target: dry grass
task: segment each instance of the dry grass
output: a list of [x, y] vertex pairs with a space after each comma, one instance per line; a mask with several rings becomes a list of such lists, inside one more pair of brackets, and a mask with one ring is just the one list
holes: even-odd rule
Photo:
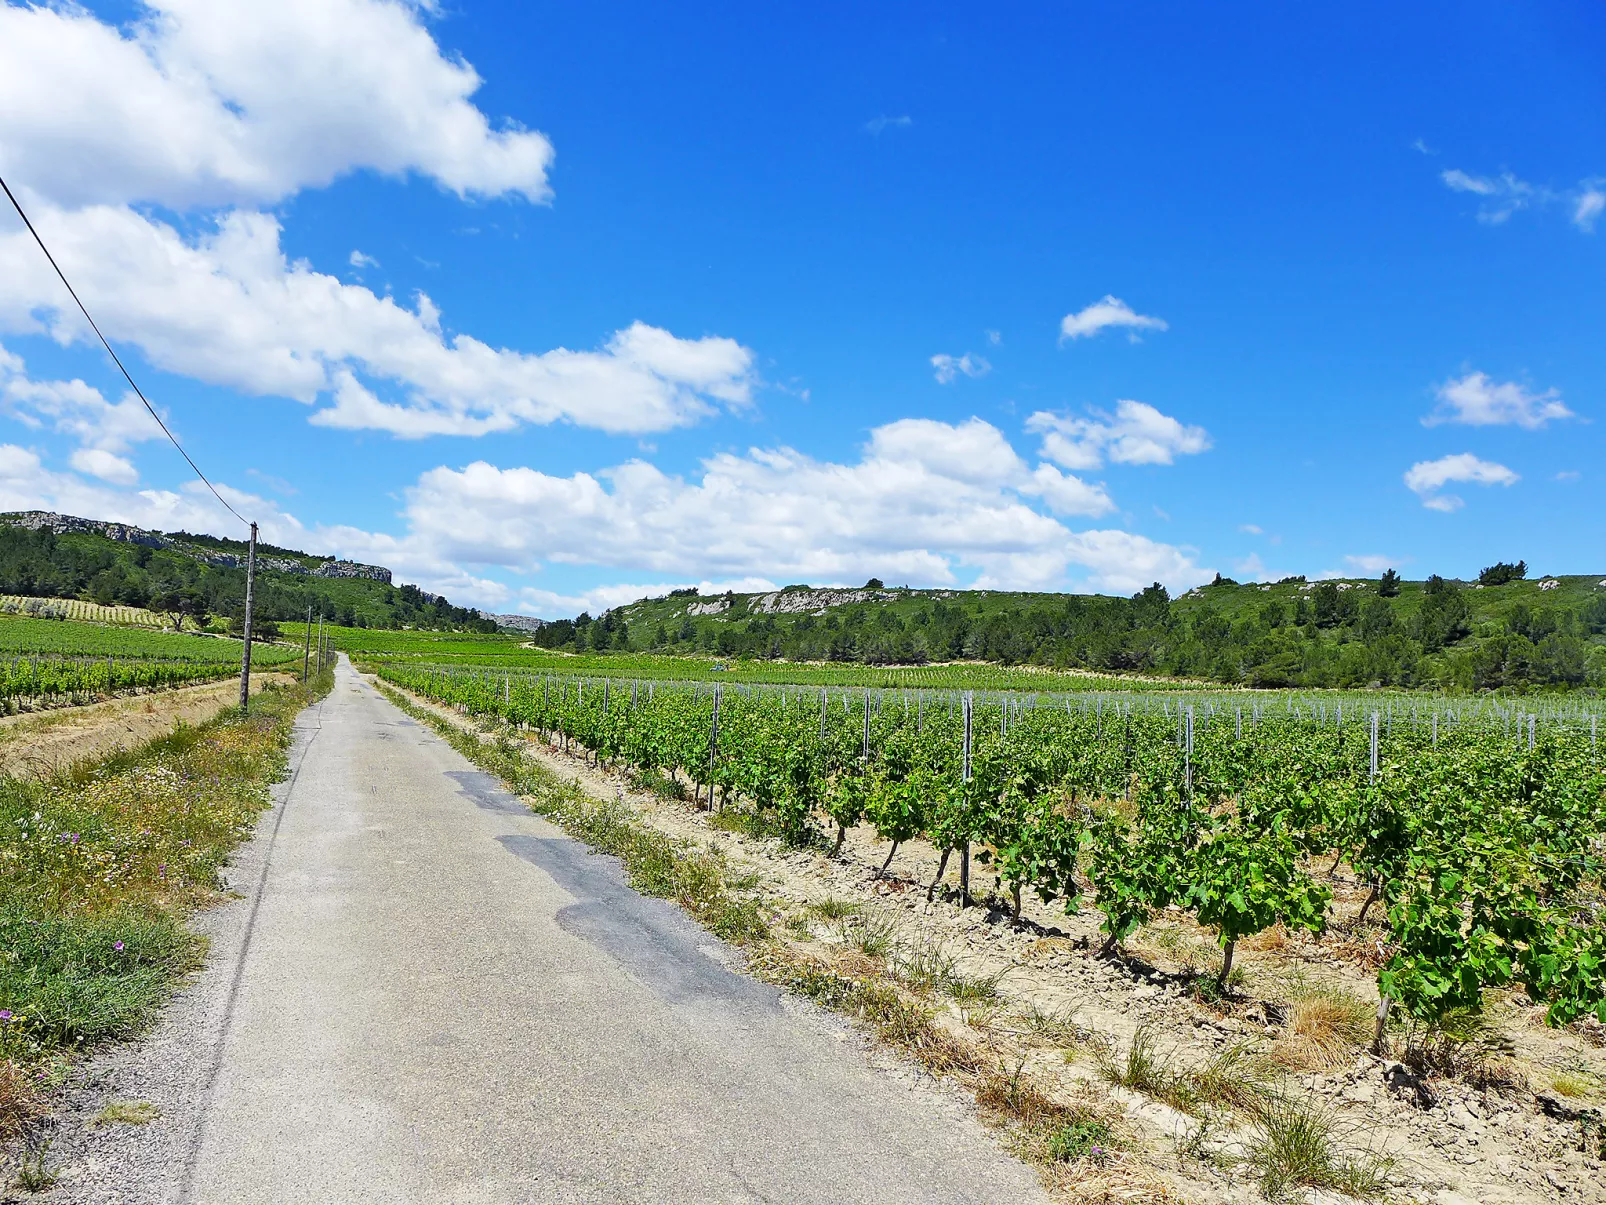
[[17, 1139], [29, 1122], [44, 1114], [43, 1102], [28, 1072], [16, 1063], [8, 1060], [0, 1060], [0, 1147]]
[[1084, 1162], [1045, 1169], [1044, 1179], [1057, 1200], [1067, 1205], [1184, 1205], [1184, 1200], [1169, 1183], [1147, 1168], [1135, 1165], [1128, 1157], [1118, 1154], [1101, 1166], [1088, 1167]]
[[1373, 1024], [1373, 1007], [1337, 987], [1321, 987], [1307, 990], [1290, 1001], [1287, 1020], [1288, 1036], [1274, 1045], [1272, 1057], [1280, 1063], [1296, 1070], [1317, 1070], [1334, 1068], [1348, 1061], [1371, 1040]]

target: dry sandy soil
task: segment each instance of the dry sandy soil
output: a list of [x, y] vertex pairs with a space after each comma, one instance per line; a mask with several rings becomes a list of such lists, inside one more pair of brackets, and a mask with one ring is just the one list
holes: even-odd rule
[[[1545, 1027], [1542, 1011], [1513, 991], [1491, 1000], [1492, 1030], [1482, 1036], [1470, 1070], [1418, 1077], [1401, 1063], [1369, 1054], [1365, 1037], [1314, 1050], [1294, 1001], [1322, 995], [1374, 1007], [1380, 931], [1355, 923], [1365, 891], [1342, 867], [1332, 880], [1335, 915], [1327, 935], [1299, 940], [1276, 930], [1238, 949], [1246, 979], [1230, 999], [1212, 1005], [1194, 990], [1195, 971], [1219, 968], [1218, 946], [1179, 910], [1163, 915], [1131, 941], [1127, 960], [1098, 959], [1100, 913], [1090, 907], [1075, 916], [1029, 902], [1014, 925], [986, 866], [972, 869], [972, 893], [990, 901], [960, 908], [954, 858], [941, 891], [927, 902], [938, 853], [922, 841], [901, 846], [884, 877], [877, 874], [889, 848], [868, 827], [851, 831], [840, 855], [728, 830], [695, 805], [632, 789], [623, 777], [531, 739], [530, 755], [600, 798], [623, 798], [649, 825], [722, 852], [736, 872], [751, 874], [768, 897], [796, 907], [790, 936], [806, 947], [842, 948], [841, 926], [810, 915], [809, 907], [829, 898], [858, 904], [896, 928], [896, 942], [907, 950], [943, 950], [971, 977], [999, 976], [999, 1002], [966, 1008], [948, 1003], [946, 1022], [1025, 1067], [1068, 1096], [1096, 1096], [1122, 1114], [1129, 1149], [1082, 1184], [1059, 1184], [1068, 1200], [1247, 1205], [1264, 1199], [1244, 1155], [1260, 1134], [1242, 1115], [1216, 1111], [1208, 1122], [1106, 1080], [1099, 1070], [1101, 1050], [1121, 1061], [1141, 1026], [1173, 1071], [1198, 1066], [1236, 1045], [1258, 1054], [1286, 1093], [1320, 1106], [1334, 1120], [1336, 1148], [1358, 1156], [1384, 1156], [1388, 1202], [1442, 1205], [1536, 1205], [1541, 1202], [1606, 1203], [1606, 1170], [1598, 1125], [1606, 1080], [1606, 1032], [1592, 1021], [1559, 1031]], [[1350, 1199], [1329, 1191], [1306, 1190], [1300, 1201], [1334, 1203]], [[464, 717], [431, 707], [467, 727]]]
[[[90, 705], [0, 717], [0, 772], [11, 776], [46, 777], [80, 761], [101, 759], [119, 750], [134, 748], [172, 731], [181, 724], [195, 725], [211, 719], [239, 699], [239, 680], [233, 679], [143, 694], [118, 697]], [[295, 678], [287, 674], [253, 673], [252, 693], [260, 692], [270, 681], [288, 685]]]

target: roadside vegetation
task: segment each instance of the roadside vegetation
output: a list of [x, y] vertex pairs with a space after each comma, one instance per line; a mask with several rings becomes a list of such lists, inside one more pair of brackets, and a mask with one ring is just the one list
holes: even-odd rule
[[[205, 945], [184, 924], [189, 914], [222, 898], [220, 872], [232, 849], [247, 836], [269, 800], [269, 786], [284, 775], [294, 716], [333, 684], [328, 674], [306, 687], [271, 687], [254, 696], [249, 717], [232, 708], [207, 724], [180, 729], [137, 750], [72, 768], [46, 781], [0, 777], [0, 1148], [26, 1140], [73, 1059], [102, 1042], [140, 1032], [186, 974], [200, 965]], [[36, 1181], [49, 1172], [38, 1142], [24, 1143], [18, 1175]]]

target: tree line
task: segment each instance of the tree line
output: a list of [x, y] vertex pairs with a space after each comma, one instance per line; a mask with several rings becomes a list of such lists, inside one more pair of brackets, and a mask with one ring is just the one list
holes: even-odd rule
[[[1397, 573], [1364, 586], [1335, 582], [1313, 583], [1294, 599], [1260, 598], [1222, 578], [1192, 598], [1176, 600], [1158, 582], [1128, 598], [1096, 596], [1043, 596], [1004, 608], [958, 594], [950, 599], [913, 595], [894, 603], [875, 600], [830, 607], [825, 615], [767, 615], [751, 609], [753, 596], [725, 595], [719, 616], [628, 622], [624, 609], [552, 623], [533, 636], [534, 643], [556, 649], [653, 651], [753, 658], [893, 664], [970, 660], [1116, 673], [1181, 676], [1256, 687], [1391, 687], [1471, 690], [1606, 687], [1606, 646], [1594, 638], [1606, 633], [1606, 591], [1581, 605], [1519, 601], [1475, 612], [1467, 585], [1435, 575], [1404, 598]], [[1520, 562], [1486, 568], [1481, 585], [1498, 585], [1522, 578], [1527, 568]]]

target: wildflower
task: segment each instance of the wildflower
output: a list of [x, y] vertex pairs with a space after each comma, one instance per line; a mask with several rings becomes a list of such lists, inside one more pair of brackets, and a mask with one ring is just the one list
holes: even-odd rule
[[121, 940], [114, 942], [113, 947], [114, 951], [121, 953], [124, 949], [124, 943]]
[[0, 1009], [0, 1022], [10, 1021], [13, 1017], [13, 1013], [9, 1010], [5, 1009]]

